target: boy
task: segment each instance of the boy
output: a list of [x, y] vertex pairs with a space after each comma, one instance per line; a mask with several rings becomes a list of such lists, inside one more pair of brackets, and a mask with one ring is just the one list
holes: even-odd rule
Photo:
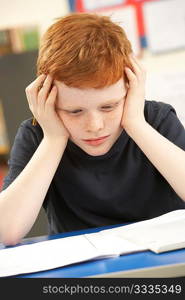
[[42, 40], [38, 60], [38, 78], [25, 89], [30, 109], [36, 120], [35, 125], [30, 118], [21, 124], [14, 141], [9, 161], [9, 172], [4, 181], [3, 190], [0, 195], [0, 234], [2, 242], [7, 245], [14, 245], [29, 232], [37, 217], [42, 204], [46, 212], [49, 223], [50, 234], [61, 232], [148, 219], [176, 209], [185, 208], [185, 190], [184, 186], [185, 170], [185, 131], [172, 106], [160, 102], [144, 100], [145, 88], [145, 72], [139, 62], [132, 54], [131, 46], [122, 28], [114, 23], [107, 17], [90, 14], [79, 14], [75, 13], [60, 19], [47, 30]]

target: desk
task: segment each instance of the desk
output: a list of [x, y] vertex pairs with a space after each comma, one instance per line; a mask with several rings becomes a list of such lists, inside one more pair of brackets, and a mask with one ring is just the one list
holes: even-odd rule
[[[129, 254], [114, 258], [110, 258], [85, 262], [45, 271], [28, 274], [20, 275], [14, 277], [21, 278], [69, 278], [92, 277], [112, 277], [110, 278], [119, 277], [131, 278], [133, 277], [138, 278], [143, 277], [147, 278], [156, 277], [180, 277], [185, 276], [185, 249], [177, 250], [159, 254], [156, 254], [150, 251], [146, 251], [138, 253]], [[109, 226], [98, 228], [89, 229], [85, 230], [48, 236], [42, 236], [40, 237], [23, 239], [23, 240], [20, 246], [23, 245], [37, 242], [47, 240], [77, 235], [80, 234], [98, 232], [98, 231], [115, 227], [120, 226], [121, 224], [114, 226]], [[5, 247], [0, 243], [0, 250]]]

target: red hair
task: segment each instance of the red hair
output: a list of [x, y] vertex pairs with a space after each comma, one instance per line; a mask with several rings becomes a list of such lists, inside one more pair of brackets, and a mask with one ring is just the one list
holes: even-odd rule
[[113, 84], [123, 77], [126, 82], [127, 80], [124, 71], [125, 66], [131, 67], [129, 59], [129, 55], [132, 51], [131, 45], [122, 27], [112, 22], [109, 16], [101, 16], [97, 14], [85, 13], [73, 13], [61, 18], [60, 18], [52, 25], [49, 28], [42, 37], [39, 52], [37, 63], [37, 74], [48, 74], [52, 75], [54, 79], [64, 82], [68, 86], [80, 88], [102, 88]]

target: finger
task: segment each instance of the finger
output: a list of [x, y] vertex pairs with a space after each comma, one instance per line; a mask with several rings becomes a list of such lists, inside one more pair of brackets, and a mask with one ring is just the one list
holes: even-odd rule
[[47, 112], [52, 110], [53, 112], [55, 109], [55, 103], [57, 95], [57, 87], [55, 86], [53, 86], [51, 90], [45, 103], [45, 108], [46, 114]]
[[54, 105], [56, 99], [57, 93], [57, 88], [54, 84], [48, 96], [46, 103], [46, 105]]
[[50, 75], [48, 75], [43, 84], [43, 85], [40, 90], [38, 94], [38, 101], [42, 101], [46, 100], [48, 96], [51, 89], [51, 87], [53, 79]]
[[143, 72], [144, 71], [145, 73], [145, 68], [141, 61], [133, 54], [131, 54], [131, 59], [139, 69]]
[[34, 91], [38, 89], [42, 86], [44, 81], [46, 77], [46, 76], [47, 75], [43, 74], [39, 76], [26, 88], [26, 91], [30, 92]]
[[136, 58], [135, 60], [132, 54], [130, 57], [130, 61], [132, 65], [133, 70], [136, 75], [140, 75], [141, 71], [141, 70], [137, 62], [136, 63]]
[[129, 85], [130, 87], [134, 87], [136, 86], [138, 82], [136, 74], [129, 68], [127, 67], [126, 66], [125, 71], [126, 75], [129, 81]]
[[135, 56], [131, 55], [130, 58], [130, 62], [131, 60], [133, 70], [136, 75], [139, 81], [140, 80], [145, 80], [146, 76], [146, 72], [142, 64], [141, 63]]
[[32, 104], [36, 103], [37, 97], [37, 92], [39, 88], [39, 86], [41, 86], [42, 85], [44, 80], [45, 80], [46, 75], [45, 74], [41, 74], [43, 75], [38, 76], [36, 80], [35, 80], [28, 86], [27, 86], [25, 90], [27, 98], [29, 105], [34, 105]]
[[33, 82], [37, 89], [39, 86], [39, 85], [43, 85], [45, 78], [46, 80], [47, 75], [46, 74], [42, 74], [38, 76], [34, 82]]

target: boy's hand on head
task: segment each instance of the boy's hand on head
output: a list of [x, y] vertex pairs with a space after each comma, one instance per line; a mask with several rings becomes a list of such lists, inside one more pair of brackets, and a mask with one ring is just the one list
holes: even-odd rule
[[53, 79], [50, 75], [46, 75], [42, 74], [26, 88], [26, 94], [30, 109], [32, 113], [38, 122], [42, 129], [45, 137], [47, 137], [51, 139], [60, 138], [64, 137], [65, 139], [69, 139], [69, 134], [62, 121], [59, 117], [55, 109], [55, 106], [57, 94], [57, 88], [53, 83]]
[[137, 126], [138, 122], [146, 122], [144, 116], [145, 91], [146, 72], [145, 71], [143, 67], [133, 54], [131, 55], [130, 56], [130, 60], [132, 64], [132, 70], [126, 66], [125, 71], [126, 75], [128, 79], [129, 83], [128, 89], [124, 105], [122, 120], [121, 124], [124, 129], [129, 133], [129, 129], [135, 127], [133, 126]]

